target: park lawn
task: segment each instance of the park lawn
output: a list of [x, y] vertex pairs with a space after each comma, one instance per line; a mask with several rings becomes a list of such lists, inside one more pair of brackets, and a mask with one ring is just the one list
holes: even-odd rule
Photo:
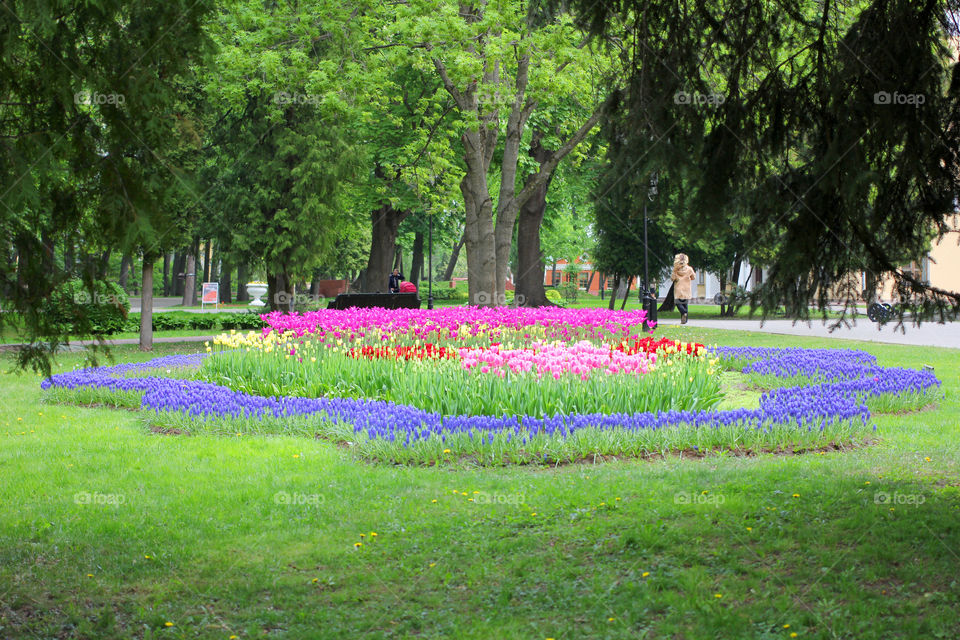
[[[222, 329], [178, 329], [176, 330], [158, 330], [153, 332], [154, 338], [184, 337], [207, 336], [214, 335], [222, 332]], [[22, 343], [25, 339], [23, 335], [9, 329], [5, 327], [0, 334], [0, 344], [15, 344]], [[106, 341], [124, 339], [132, 339], [139, 340], [140, 335], [139, 332], [119, 332], [104, 337]], [[89, 336], [85, 337], [71, 336], [70, 341], [90, 340]]]
[[[348, 637], [587, 638], [862, 638], [957, 638], [960, 552], [960, 351], [928, 349], [724, 331], [672, 326], [665, 335], [709, 344], [861, 348], [877, 355], [881, 365], [934, 366], [946, 395], [934, 410], [876, 417], [878, 442], [872, 446], [820, 455], [622, 461], [554, 468], [410, 468], [365, 465], [328, 443], [300, 438], [168, 436], [149, 433], [137, 412], [42, 403], [36, 376], [0, 373], [0, 637], [117, 638], [333, 638]], [[195, 352], [194, 345], [158, 345], [158, 354]], [[119, 346], [113, 352], [124, 362], [151, 357]], [[70, 368], [81, 356], [65, 353], [59, 363]]]

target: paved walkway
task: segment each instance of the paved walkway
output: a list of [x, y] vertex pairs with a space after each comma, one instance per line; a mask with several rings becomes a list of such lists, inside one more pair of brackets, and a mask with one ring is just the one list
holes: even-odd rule
[[[943, 324], [933, 323], [924, 323], [920, 325], [905, 324], [899, 329], [895, 328], [895, 322], [884, 325], [875, 324], [864, 318], [848, 327], [841, 326], [831, 332], [830, 327], [834, 321], [795, 322], [791, 320], [768, 320], [764, 322], [757, 320], [722, 319], [710, 320], [689, 320], [687, 326], [758, 332], [796, 336], [825, 337], [907, 345], [960, 348], [960, 321]], [[678, 319], [664, 319], [660, 324], [667, 326], [680, 324]]]

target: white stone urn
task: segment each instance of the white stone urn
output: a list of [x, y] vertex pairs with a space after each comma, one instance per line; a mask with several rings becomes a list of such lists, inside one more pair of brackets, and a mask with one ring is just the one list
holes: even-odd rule
[[250, 282], [246, 284], [246, 291], [251, 300], [247, 305], [254, 307], [262, 307], [267, 306], [260, 298], [268, 293], [268, 285], [264, 282]]

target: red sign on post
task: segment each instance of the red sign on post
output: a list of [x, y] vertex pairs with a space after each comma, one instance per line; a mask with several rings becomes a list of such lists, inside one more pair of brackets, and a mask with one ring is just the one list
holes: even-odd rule
[[207, 304], [217, 305], [219, 300], [219, 283], [217, 282], [202, 283], [201, 309]]

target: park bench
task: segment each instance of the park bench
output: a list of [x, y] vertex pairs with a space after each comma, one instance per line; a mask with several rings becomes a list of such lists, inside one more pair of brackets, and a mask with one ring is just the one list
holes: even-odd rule
[[407, 308], [413, 308], [420, 309], [421, 301], [417, 293], [351, 293], [349, 294], [340, 294], [328, 304], [328, 309], [345, 309], [353, 307], [371, 308], [375, 307], [392, 309]]

